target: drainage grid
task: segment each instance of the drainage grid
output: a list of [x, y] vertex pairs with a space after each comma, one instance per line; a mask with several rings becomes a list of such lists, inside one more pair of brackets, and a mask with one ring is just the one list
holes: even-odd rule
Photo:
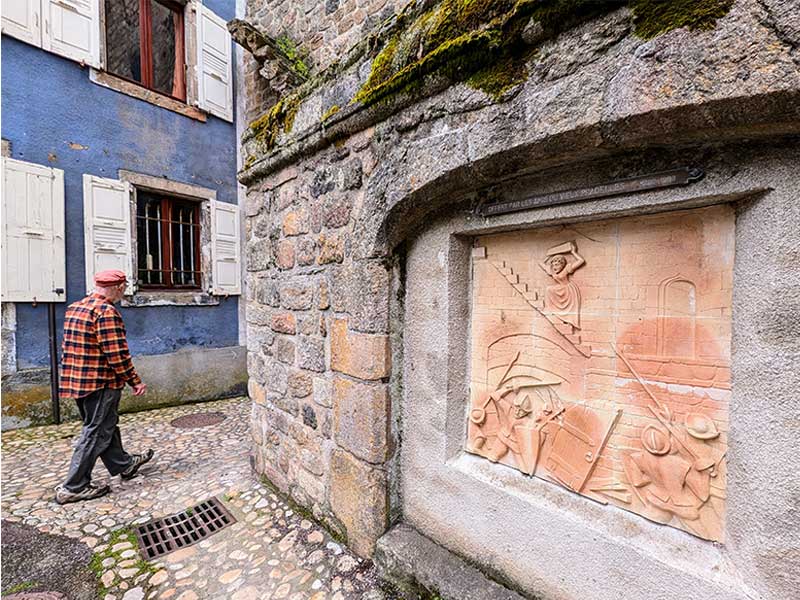
[[232, 515], [217, 498], [212, 498], [182, 512], [145, 523], [136, 527], [136, 534], [140, 549], [144, 558], [149, 560], [194, 544], [208, 537], [222, 529], [236, 523], [236, 519]]

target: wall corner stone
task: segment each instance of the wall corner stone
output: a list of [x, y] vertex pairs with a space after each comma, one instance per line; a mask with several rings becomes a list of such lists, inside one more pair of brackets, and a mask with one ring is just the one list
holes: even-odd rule
[[347, 319], [333, 319], [331, 326], [331, 369], [363, 380], [379, 380], [389, 377], [391, 370], [391, 353], [389, 336], [382, 334], [365, 334], [349, 330]]
[[342, 522], [347, 531], [348, 545], [360, 556], [367, 558], [372, 556], [377, 540], [388, 527], [388, 501], [387, 476], [385, 472], [360, 461], [349, 453], [340, 449], [334, 449], [331, 458], [331, 506], [335, 516]]

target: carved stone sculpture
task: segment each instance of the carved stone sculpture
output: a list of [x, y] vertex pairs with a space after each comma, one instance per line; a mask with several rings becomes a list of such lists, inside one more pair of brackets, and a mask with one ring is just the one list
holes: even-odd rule
[[[538, 265], [554, 280], [555, 284], [546, 287], [545, 307], [547, 311], [558, 316], [562, 320], [578, 329], [580, 328], [580, 309], [581, 299], [579, 287], [570, 279], [570, 275], [587, 262], [578, 254], [575, 242], [567, 242], [551, 248], [547, 252], [547, 259]], [[571, 262], [566, 258], [567, 253], [571, 255], [575, 260]]]
[[271, 89], [279, 95], [294, 89], [306, 81], [307, 77], [297, 66], [296, 61], [283, 50], [275, 39], [263, 33], [246, 21], [239, 19], [232, 19], [227, 25], [234, 41], [252, 54], [261, 67], [259, 72], [269, 83]]
[[[728, 403], [730, 395], [730, 315], [732, 280], [732, 235], [709, 245], [707, 232], [733, 232], [733, 213], [726, 206], [580, 225], [581, 253], [575, 241], [563, 242], [563, 228], [491, 235], [477, 240], [473, 260], [471, 402], [468, 412], [467, 451], [557, 484], [569, 490], [711, 540], [724, 541], [724, 524]], [[530, 258], [545, 255], [544, 262]]]

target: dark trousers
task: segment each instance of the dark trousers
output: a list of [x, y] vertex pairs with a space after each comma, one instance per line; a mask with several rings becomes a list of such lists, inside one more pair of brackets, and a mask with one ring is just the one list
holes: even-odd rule
[[119, 474], [131, 465], [132, 458], [123, 448], [118, 422], [118, 410], [122, 389], [103, 388], [76, 400], [83, 423], [83, 427], [73, 455], [64, 488], [70, 492], [79, 492], [90, 483], [92, 472], [98, 456], [112, 476]]

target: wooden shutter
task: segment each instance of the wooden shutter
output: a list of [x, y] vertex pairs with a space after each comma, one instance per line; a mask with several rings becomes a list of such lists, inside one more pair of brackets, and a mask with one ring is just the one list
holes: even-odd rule
[[66, 300], [64, 193], [64, 179], [62, 170], [16, 160], [4, 158], [2, 162], [2, 197], [3, 217], [2, 258], [2, 300], [14, 302], [34, 301], [45, 302], [62, 302]]
[[211, 205], [212, 229], [212, 258], [213, 270], [212, 274], [213, 286], [213, 293], [220, 294], [236, 295], [241, 294], [241, 258], [239, 220], [239, 207], [235, 205], [213, 201]]
[[42, 0], [44, 27], [42, 35], [42, 48], [64, 57], [94, 66], [99, 68], [99, 42], [100, 34], [99, 11], [99, 0]]
[[3, 0], [2, 5], [2, 33], [36, 46], [41, 46], [40, 5], [40, 0]]
[[87, 290], [94, 288], [94, 274], [99, 271], [110, 269], [117, 269], [126, 273], [129, 283], [126, 293], [131, 295], [134, 290], [134, 280], [132, 264], [131, 205], [130, 183], [85, 174], [83, 178], [84, 190], [84, 219], [85, 241], [86, 279]]
[[226, 21], [198, 2], [196, 4], [197, 46], [198, 104], [200, 108], [228, 121], [233, 122], [232, 41], [226, 26]]

